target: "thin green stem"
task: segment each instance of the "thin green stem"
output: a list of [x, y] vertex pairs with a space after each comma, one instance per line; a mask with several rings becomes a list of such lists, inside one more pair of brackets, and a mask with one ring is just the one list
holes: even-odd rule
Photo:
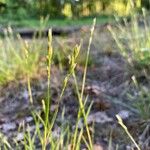
[[84, 91], [86, 78], [87, 70], [88, 63], [89, 59], [89, 57], [91, 46], [92, 41], [95, 27], [96, 23], [96, 17], [93, 21], [93, 24], [91, 30], [89, 42], [87, 52], [85, 65], [83, 78], [82, 85], [81, 95], [81, 99], [83, 99], [83, 95]]
[[132, 136], [129, 132], [127, 128], [124, 124], [120, 116], [118, 115], [116, 115], [116, 116], [118, 120], [118, 122], [125, 131], [131, 140], [134, 144], [136, 146], [137, 150], [142, 150], [140, 148]]

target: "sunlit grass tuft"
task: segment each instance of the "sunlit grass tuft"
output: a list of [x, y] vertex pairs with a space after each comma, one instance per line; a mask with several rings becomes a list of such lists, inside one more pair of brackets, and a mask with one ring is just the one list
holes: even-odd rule
[[[86, 102], [87, 102], [87, 97], [84, 97], [84, 91], [86, 79], [86, 73], [87, 71], [90, 52], [91, 43], [92, 43], [93, 34], [96, 22], [96, 19], [94, 19], [88, 46], [85, 62], [85, 66], [82, 83], [82, 88], [78, 84], [76, 74], [75, 72], [78, 58], [80, 53], [81, 43], [80, 45], [76, 45], [68, 57], [68, 70], [62, 84], [62, 89], [58, 100], [57, 101], [57, 106], [54, 112], [51, 112], [50, 108], [52, 103], [51, 98], [51, 68], [53, 56], [52, 36], [52, 32], [53, 31], [49, 30], [48, 39], [47, 62], [47, 86], [48, 84], [47, 92], [47, 96], [42, 102], [42, 108], [41, 112], [35, 111], [32, 112], [35, 124], [35, 129], [34, 133], [30, 131], [30, 126], [28, 123], [27, 127], [23, 126], [24, 137], [23, 142], [19, 143], [15, 141], [14, 142], [17, 148], [22, 145], [24, 149], [29, 150], [36, 149], [36, 141], [38, 140], [39, 145], [40, 145], [42, 150], [48, 149], [57, 149], [55, 150], [66, 149], [76, 150], [80, 149], [83, 143], [89, 150], [93, 150], [93, 135], [90, 134], [90, 129], [87, 122], [87, 118], [89, 114], [91, 109], [92, 103], [88, 106]], [[11, 79], [5, 74], [6, 78], [4, 80], [0, 79], [1, 83], [4, 83], [15, 79], [16, 75], [20, 74], [21, 75], [27, 77], [27, 81], [30, 101], [32, 105], [34, 100], [32, 96], [31, 86], [31, 78], [33, 74], [37, 71], [39, 66], [37, 65], [40, 57], [40, 51], [31, 51], [30, 46], [28, 42], [24, 41], [20, 38], [21, 44], [21, 51], [15, 48], [12, 41], [14, 41], [13, 36], [9, 37], [5, 37], [9, 45], [3, 53], [6, 57], [6, 59], [3, 58], [4, 64], [0, 66], [2, 68], [6, 65], [7, 69], [10, 73]], [[64, 123], [60, 125], [59, 134], [58, 136], [55, 136], [53, 129], [54, 129], [58, 118], [59, 117], [60, 103], [63, 99], [63, 97], [66, 88], [71, 77], [74, 79], [76, 92], [79, 105], [76, 123], [73, 132], [72, 130], [73, 128], [66, 122], [64, 117], [65, 109], [61, 112], [62, 114], [62, 120], [64, 120]], [[1, 141], [6, 149], [14, 146], [6, 140]], [[79, 128], [79, 120], [83, 118], [84, 122], [83, 127]], [[11, 65], [12, 67], [15, 70], [11, 70]], [[4, 72], [0, 72], [1, 75]], [[6, 61], [8, 58], [9, 62]], [[86, 132], [87, 138], [85, 135]]]
[[141, 73], [145, 70], [150, 70], [149, 68], [150, 62], [150, 33], [149, 26], [148, 15], [145, 9], [143, 9], [143, 15], [135, 14], [134, 13], [131, 17], [131, 21], [129, 23], [125, 18], [124, 22], [125, 26], [122, 26], [122, 24], [118, 24], [115, 30], [113, 28], [109, 26], [108, 28], [117, 44], [122, 54], [126, 59], [128, 62], [129, 66], [129, 70], [134, 72], [135, 71], [141, 72]]
[[32, 77], [37, 71], [39, 66], [38, 67], [40, 56], [41, 47], [40, 43], [39, 45], [35, 47], [34, 42], [32, 44], [30, 41], [30, 43], [22, 39], [21, 38], [20, 36], [16, 37], [15, 37], [12, 35], [7, 35], [3, 38], [5, 39], [0, 39], [0, 46], [1, 50], [0, 55], [0, 83], [1, 85], [13, 80], [17, 80], [19, 78], [26, 78], [26, 76], [28, 76]]

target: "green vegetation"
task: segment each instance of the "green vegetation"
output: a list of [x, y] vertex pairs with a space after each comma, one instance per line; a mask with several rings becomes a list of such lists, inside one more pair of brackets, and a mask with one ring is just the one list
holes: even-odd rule
[[[38, 27], [39, 23], [37, 20], [40, 20], [41, 17], [45, 17], [49, 16], [50, 20], [47, 24], [51, 26], [56, 25], [63, 25], [61, 26], [68, 25], [80, 25], [87, 24], [91, 23], [91, 19], [84, 18], [84, 17], [93, 16], [100, 16], [98, 17], [97, 17], [98, 23], [103, 23], [107, 22], [108, 16], [115, 14], [119, 16], [124, 16], [129, 15], [132, 8], [130, 6], [130, 1], [118, 0], [78, 0], [80, 1], [72, 0], [63, 1], [59, 0], [55, 1], [56, 0], [35, 0], [37, 1], [32, 0], [28, 1], [24, 0], [23, 1], [19, 0], [1, 0], [0, 3], [0, 19], [1, 25], [8, 26], [8, 25], [17, 26], [34, 27]], [[137, 2], [134, 2], [135, 10], [139, 11], [141, 4], [140, 0], [137, 0]], [[145, 2], [144, 4], [142, 3], [143, 6], [145, 6]], [[79, 19], [78, 21], [75, 19]], [[104, 16], [102, 15], [105, 14]], [[59, 21], [62, 20], [64, 21]]]
[[[114, 12], [118, 13], [122, 12], [119, 10], [125, 11], [127, 6], [128, 6], [131, 1], [117, 0], [79, 0], [81, 1], [71, 0], [64, 1], [58, 0], [59, 1], [51, 0], [43, 0], [45, 1], [38, 0], [36, 1], [32, 0], [28, 1], [24, 0], [23, 1], [19, 0], [1, 0], [0, 3], [0, 10], [1, 14], [10, 18], [18, 18], [35, 17], [44, 16], [44, 17], [50, 14], [50, 17], [71, 17], [76, 18], [86, 16], [99, 14], [103, 12], [111, 13]], [[138, 0], [132, 4], [136, 7], [141, 7], [141, 2], [142, 1]], [[143, 2], [142, 4], [145, 5]], [[115, 7], [117, 6], [118, 8]]]
[[149, 90], [145, 87], [139, 87], [139, 92], [140, 90], [139, 95], [137, 99], [137, 102], [135, 103], [135, 107], [139, 110], [140, 116], [142, 119], [147, 120], [150, 118], [150, 95]]
[[[43, 19], [44, 21], [44, 26], [47, 27], [57, 27], [74, 26], [91, 25], [91, 23], [93, 19], [93, 17], [85, 17], [73, 20], [68, 18], [63, 19], [59, 19], [58, 17], [58, 19], [52, 18], [52, 19], [48, 17], [49, 18], [33, 19], [35, 18], [21, 19], [21, 20], [10, 18], [11, 19], [5, 18], [4, 18], [0, 16], [0, 21], [2, 26], [7, 27], [7, 26], [16, 27], [34, 28], [38, 28], [42, 26], [40, 25], [43, 25]], [[111, 22], [114, 22], [115, 20], [113, 16], [103, 15], [97, 17], [97, 23], [99, 24], [103, 24]]]
[[131, 21], [128, 23], [125, 19], [125, 27], [122, 27], [122, 25], [118, 25], [120, 26], [116, 29], [120, 31], [120, 34], [118, 38], [118, 34], [114, 34], [116, 33], [110, 28], [109, 29], [111, 32], [120, 50], [123, 55], [128, 61], [131, 67], [132, 67], [132, 71], [135, 71], [135, 69], [142, 70], [148, 69], [149, 67], [150, 51], [149, 53], [150, 42], [149, 33], [150, 35], [149, 26], [149, 22], [147, 18], [147, 13], [143, 8], [143, 16], [138, 16], [140, 15], [135, 14], [131, 17]]
[[[35, 149], [35, 140], [39, 140], [43, 150], [45, 150], [50, 143], [51, 149], [60, 149], [64, 148], [68, 149], [70, 147], [73, 149], [80, 149], [81, 143], [82, 141], [88, 149], [92, 149], [93, 145], [92, 140], [93, 142], [92, 135], [90, 135], [90, 130], [87, 123], [87, 118], [89, 114], [92, 104], [85, 110], [86, 101], [83, 95], [84, 90], [85, 86], [86, 74], [88, 65], [88, 61], [89, 57], [92, 38], [96, 22], [95, 18], [91, 31], [91, 34], [89, 42], [88, 49], [85, 62], [85, 66], [82, 83], [81, 92], [79, 90], [79, 86], [77, 82], [77, 78], [75, 74], [75, 70], [77, 63], [77, 58], [80, 52], [80, 45], [76, 45], [72, 52], [69, 56], [69, 67], [68, 72], [65, 77], [63, 82], [62, 89], [58, 102], [56, 109], [53, 113], [50, 112], [51, 104], [50, 86], [51, 72], [50, 74], [51, 68], [53, 55], [52, 38], [52, 33], [49, 29], [48, 39], [47, 62], [47, 83], [48, 87], [47, 92], [47, 98], [44, 100], [42, 100], [43, 110], [43, 118], [40, 113], [33, 111], [33, 114], [36, 126], [35, 133], [34, 131], [33, 137], [28, 129], [26, 132], [25, 127], [23, 127], [25, 131], [24, 139], [22, 142], [24, 149]], [[7, 56], [6, 60], [11, 60], [8, 62], [4, 61], [1, 67], [3, 69], [5, 65], [8, 67], [6, 71], [11, 71], [10, 74], [4, 74], [3, 76], [3, 72], [4, 71], [0, 72], [1, 76], [10, 77], [14, 80], [16, 71], [20, 71], [21, 74], [27, 76], [28, 91], [29, 93], [31, 106], [33, 104], [31, 87], [30, 82], [30, 78], [35, 70], [38, 66], [39, 57], [39, 53], [37, 50], [36, 53], [30, 51], [29, 46], [27, 42], [23, 43], [21, 42], [22, 44], [20, 48], [22, 49], [23, 53], [18, 52], [18, 54], [14, 49], [11, 44], [9, 48], [10, 51], [3, 54]], [[67, 86], [69, 79], [72, 76], [74, 79], [79, 106], [78, 115], [74, 133], [69, 130], [69, 125], [62, 125], [61, 130], [61, 134], [59, 138], [52, 137], [52, 129], [54, 126], [58, 113], [60, 103], [63, 95]], [[79, 120], [83, 118], [86, 130], [87, 136], [87, 140], [83, 134], [83, 128], [78, 132]], [[1, 135], [3, 139], [1, 143], [5, 149], [12, 148], [11, 144], [5, 139], [5, 136]], [[3, 83], [11, 79], [2, 78], [1, 81]], [[20, 144], [15, 141], [15, 148], [19, 148]], [[39, 130], [41, 125], [44, 127], [43, 131]], [[8, 40], [10, 40], [13, 37], [7, 37]], [[16, 63], [15, 64], [11, 64], [11, 61]], [[10, 75], [14, 72], [14, 76]], [[9, 57], [8, 53], [12, 55]], [[9, 66], [8, 64], [13, 65], [14, 66]], [[18, 70], [18, 68], [22, 69], [24, 70]], [[66, 135], [67, 139], [65, 140]], [[63, 118], [63, 112], [62, 115]], [[11, 41], [6, 41], [9, 42]]]
[[[33, 110], [32, 115], [34, 119], [35, 127], [34, 133], [30, 133], [30, 126], [23, 126], [24, 138], [20, 143], [14, 140], [12, 144], [4, 135], [0, 133], [0, 147], [2, 144], [2, 149], [19, 149], [21, 145], [24, 149], [29, 150], [36, 149], [37, 140], [42, 150], [49, 149], [54, 149], [58, 150], [62, 149], [73, 150], [80, 150], [83, 144], [88, 150], [93, 150], [94, 133], [91, 134], [91, 127], [88, 123], [88, 117], [93, 105], [93, 100], [89, 105], [88, 96], [84, 94], [85, 90], [87, 71], [88, 67], [92, 68], [94, 73], [93, 65], [95, 61], [90, 54], [91, 45], [93, 40], [94, 33], [96, 22], [95, 18], [90, 31], [86, 54], [81, 52], [82, 42], [74, 46], [74, 48], [66, 45], [62, 41], [61, 45], [54, 49], [52, 35], [52, 30], [49, 30], [47, 43], [42, 38], [22, 39], [18, 34], [15, 38], [12, 30], [9, 26], [4, 38], [0, 39], [0, 47], [1, 51], [0, 56], [0, 86], [4, 86], [11, 81], [19, 80], [25, 78], [28, 91], [28, 99], [30, 99], [30, 105], [33, 106], [32, 84], [32, 78], [37, 74], [41, 67], [45, 68], [47, 75], [47, 88], [46, 97], [41, 100], [42, 110], [38, 111]], [[118, 4], [122, 7], [125, 6], [125, 10], [130, 10], [131, 4], [134, 11], [130, 15], [130, 20], [124, 19], [124, 24], [118, 22], [116, 26], [108, 25], [108, 28], [119, 50], [120, 59], [124, 60], [126, 66], [125, 70], [128, 75], [127, 80], [129, 88], [122, 94], [132, 101], [132, 106], [138, 112], [134, 117], [138, 116], [143, 121], [148, 121], [150, 117], [150, 94], [149, 90], [150, 56], [150, 34], [148, 13], [145, 9], [141, 9], [141, 5], [148, 9], [150, 8], [146, 1], [142, 2], [139, 0], [132, 4], [133, 1], [124, 1], [114, 0], [113, 2]], [[96, 4], [100, 3], [101, 8], [99, 11], [103, 10], [103, 12], [108, 13], [115, 11], [111, 1], [103, 0], [94, 2], [91, 0], [86, 1], [82, 0], [74, 3], [68, 1], [61, 4], [60, 1], [46, 0], [44, 1], [38, 0], [36, 6], [34, 6], [35, 2], [32, 0], [28, 2], [25, 0], [23, 5], [21, 0], [13, 1], [0, 0], [0, 12], [2, 15], [0, 19], [3, 26], [9, 25], [15, 27], [29, 27], [42, 29], [46, 27], [53, 26], [61, 27], [66, 26], [70, 26], [91, 25], [92, 17], [86, 17], [85, 17], [89, 12], [83, 12], [86, 10], [90, 11], [91, 16], [97, 15], [100, 12], [95, 11]], [[62, 100], [70, 80], [73, 82], [74, 96], [76, 97], [78, 106], [74, 128], [72, 130], [69, 123], [64, 121], [65, 108], [61, 108], [61, 118], [58, 118], [60, 107]], [[52, 101], [51, 76], [52, 66], [57, 64], [62, 74], [63, 81], [58, 93], [60, 94], [56, 100], [56, 106], [53, 112], [51, 111]], [[108, 65], [105, 61], [104, 75], [111, 79], [112, 84], [116, 77], [111, 78], [111, 71], [115, 74], [115, 70], [111, 70], [111, 66], [119, 70], [122, 78], [122, 68], [111, 60]], [[136, 141], [119, 115], [116, 115], [118, 122], [124, 130], [135, 147], [139, 150], [141, 145]], [[94, 93], [96, 93], [94, 98], [98, 95], [98, 99], [102, 99], [101, 105], [107, 105], [103, 99], [103, 93], [106, 89], [100, 89], [95, 85], [88, 88]], [[107, 15], [98, 15], [97, 20], [98, 24], [106, 23], [114, 21], [114, 17]], [[59, 136], [54, 136], [53, 131], [57, 119], [63, 120], [63, 122], [60, 126]], [[76, 69], [79, 64], [82, 70], [81, 77], [81, 82], [79, 84]], [[111, 50], [105, 53], [100, 52], [104, 56], [109, 55], [104, 61], [108, 60], [113, 53]], [[114, 135], [110, 134], [109, 147], [111, 150], [112, 139]], [[105, 81], [100, 83], [109, 88], [111, 94], [110, 84], [107, 85]], [[65, 15], [64, 8], [71, 9], [69, 13]], [[15, 7], [17, 14], [11, 19]], [[53, 19], [54, 15], [62, 19]], [[83, 126], [79, 125], [81, 120], [83, 120]], [[46, 17], [48, 13], [52, 13], [50, 17]], [[39, 16], [43, 16], [40, 21], [38, 21]], [[26, 8], [31, 6], [28, 13]], [[98, 77], [103, 75], [99, 72], [98, 72]], [[118, 96], [120, 101], [121, 101], [122, 96]], [[33, 17], [29, 15], [33, 12]], [[117, 77], [117, 82], [119, 82], [119, 77]], [[115, 90], [111, 93], [115, 95]], [[112, 95], [111, 102], [114, 100]], [[105, 33], [103, 39], [105, 42]], [[109, 12], [109, 8], [113, 9]], [[129, 91], [131, 87], [133, 91]], [[114, 127], [116, 128], [116, 122]]]
[[[150, 34], [149, 25], [148, 14], [149, 14], [144, 8], [143, 11], [143, 15], [133, 14], [132, 15], [131, 20], [129, 23], [125, 20], [124, 19], [125, 26], [120, 25], [119, 23], [117, 29], [113, 29], [109, 26], [108, 28], [112, 34], [113, 37], [116, 42], [121, 53], [124, 56], [128, 63], [127, 65], [129, 74], [132, 76], [132, 80], [137, 91], [138, 91], [137, 96], [132, 96], [130, 95], [132, 100], [135, 100], [134, 108], [135, 106], [139, 111], [140, 116], [145, 120], [149, 119], [150, 105], [150, 98], [149, 91], [147, 87], [143, 85], [145, 79], [148, 83], [149, 78], [150, 66], [149, 68], [150, 62]], [[118, 36], [118, 29], [120, 34]]]
[[[0, 43], [1, 48], [0, 59], [0, 84], [4, 84], [12, 80], [16, 80], [14, 79], [20, 78], [27, 75], [27, 74], [30, 76], [36, 72], [38, 67], [38, 63], [40, 55], [39, 49], [36, 46], [36, 51], [34, 48], [35, 45], [29, 45], [27, 41], [23, 41], [21, 38], [20, 41], [19, 46], [18, 43], [14, 42], [16, 41], [15, 37], [13, 40], [13, 37], [6, 37], [6, 38], [1, 40], [1, 45]], [[40, 44], [39, 47], [40, 49]], [[28, 56], [27, 58], [25, 57]], [[6, 44], [7, 42], [7, 46]], [[17, 75], [17, 78], [16, 77]]]

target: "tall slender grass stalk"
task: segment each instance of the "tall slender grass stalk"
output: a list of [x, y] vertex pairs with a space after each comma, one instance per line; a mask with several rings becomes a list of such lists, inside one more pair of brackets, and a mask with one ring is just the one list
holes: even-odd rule
[[91, 136], [89, 130], [86, 117], [85, 113], [82, 108], [83, 108], [83, 101], [82, 103], [83, 99], [83, 96], [85, 85], [86, 76], [88, 63], [90, 52], [92, 40], [93, 36], [96, 23], [96, 17], [93, 21], [93, 24], [91, 29], [91, 33], [89, 41], [89, 45], [88, 46], [86, 59], [84, 73], [83, 77], [82, 86], [81, 94], [79, 99], [80, 103], [80, 109], [82, 110], [83, 118], [84, 116], [84, 121], [86, 128], [87, 133], [89, 142], [90, 144], [90, 149], [92, 149], [92, 144], [93, 146]]
[[[149, 68], [149, 63], [150, 53], [149, 49], [150, 45], [150, 34], [148, 16], [145, 9], [142, 9], [142, 15], [139, 15], [136, 13], [131, 14], [131, 20], [132, 21], [128, 22], [124, 19], [125, 26], [121, 26], [123, 25], [119, 23], [117, 25], [117, 32], [110, 26], [108, 26], [108, 28], [112, 35], [119, 49], [123, 55], [128, 61], [128, 67], [130, 67], [130, 71], [137, 71], [141, 70], [142, 71], [145, 69]], [[119, 29], [119, 33], [118, 35], [118, 31]]]
[[48, 47], [47, 62], [47, 79], [48, 85], [47, 94], [47, 98], [45, 102], [43, 100], [43, 104], [45, 116], [45, 120], [43, 120], [44, 122], [44, 136], [42, 141], [43, 145], [42, 144], [42, 149], [45, 150], [47, 145], [49, 142], [49, 140], [52, 128], [50, 125], [51, 125], [50, 120], [50, 115], [51, 99], [50, 90], [50, 86], [51, 72], [50, 74], [51, 69], [52, 57], [53, 53], [52, 42], [52, 30], [50, 29], [48, 33]]
[[81, 98], [82, 99], [83, 99], [83, 95], [85, 86], [86, 77], [88, 62], [90, 53], [91, 45], [93, 37], [95, 27], [96, 23], [96, 18], [94, 18], [93, 23], [91, 30], [89, 42], [87, 52], [85, 65], [83, 78], [82, 85]]
[[[92, 25], [90, 37], [89, 42], [88, 48], [87, 52], [85, 65], [83, 77], [82, 84], [81, 94], [79, 91], [78, 85], [76, 77], [75, 72], [73, 72], [73, 78], [74, 76], [76, 90], [79, 102], [79, 106], [80, 106], [79, 110], [78, 115], [76, 126], [73, 140], [73, 148], [74, 150], [77, 143], [76, 144], [77, 139], [78, 129], [79, 118], [80, 120], [81, 115], [83, 115], [84, 121], [84, 122], [86, 129], [88, 137], [89, 143], [89, 149], [92, 149], [93, 143], [92, 145], [92, 140], [89, 130], [87, 122], [87, 118], [88, 114], [87, 116], [84, 109], [83, 99], [83, 95], [85, 86], [86, 75], [87, 71], [88, 62], [90, 51], [90, 49], [92, 41], [94, 30], [96, 22], [96, 19], [93, 20], [93, 25]], [[85, 143], [85, 140], [84, 141]], [[86, 144], [87, 146], [87, 143]]]
[[124, 124], [120, 116], [118, 115], [116, 115], [118, 122], [125, 131], [126, 132], [128, 136], [134, 144], [136, 146], [137, 150], [142, 150], [140, 148], [130, 133], [127, 128]]
[[48, 79], [47, 77], [48, 83], [47, 97], [46, 110], [46, 125], [48, 125], [49, 119], [48, 120], [49, 116], [49, 115], [51, 104], [50, 90], [50, 86], [51, 72], [50, 74], [51, 69], [52, 57], [53, 53], [52, 42], [52, 30], [50, 29], [48, 33], [48, 49], [47, 62], [48, 60], [47, 65], [47, 73]]
[[[30, 103], [33, 104], [33, 100], [31, 86], [30, 77], [29, 70], [27, 73], [27, 80], [28, 90]], [[29, 46], [26, 40], [25, 43], [24, 51], [25, 55], [26, 63], [27, 67], [29, 64], [28, 60], [29, 56]]]

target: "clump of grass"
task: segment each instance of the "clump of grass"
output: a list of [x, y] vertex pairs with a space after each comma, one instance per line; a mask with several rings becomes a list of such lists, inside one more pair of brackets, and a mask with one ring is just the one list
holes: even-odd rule
[[[140, 15], [136, 13], [132, 14], [131, 19], [131, 20], [129, 23], [125, 18], [124, 21], [125, 26], [123, 26], [120, 24], [118, 24], [116, 31], [109, 27], [108, 28], [112, 34], [112, 35], [123, 55], [128, 61], [129, 70], [134, 74], [137, 72], [139, 73], [143, 73], [145, 71], [143, 70], [149, 71], [150, 69], [149, 67], [150, 63], [150, 32], [149, 28], [148, 15], [145, 9], [142, 9], [144, 14]], [[119, 36], [118, 34], [119, 32]]]
[[139, 114], [142, 119], [147, 120], [149, 119], [150, 115], [150, 95], [148, 87], [145, 86], [138, 83], [137, 78], [136, 80], [135, 76], [132, 76], [132, 80], [135, 87], [136, 93], [136, 95], [132, 96], [133, 95], [129, 94], [129, 98], [133, 101], [133, 107], [135, 107], [138, 111]]
[[150, 117], [150, 94], [149, 90], [145, 87], [141, 87], [140, 89], [140, 93], [139, 91], [138, 96], [135, 103], [135, 107], [139, 110], [140, 117], [145, 120], [148, 120]]
[[[77, 58], [79, 54], [80, 50], [80, 46], [76, 45], [72, 53], [69, 57], [69, 67], [68, 72], [65, 78], [64, 79], [61, 93], [59, 98], [57, 107], [54, 113], [50, 112], [51, 101], [50, 90], [50, 68], [52, 60], [52, 53], [53, 53], [51, 40], [52, 40], [51, 32], [49, 32], [48, 49], [48, 56], [47, 54], [48, 62], [47, 66], [48, 74], [48, 90], [47, 97], [46, 101], [43, 101], [43, 109], [45, 117], [43, 119], [39, 114], [35, 114], [39, 117], [35, 120], [36, 124], [36, 131], [41, 143], [42, 147], [43, 150], [49, 145], [50, 145], [51, 149], [61, 149], [65, 147], [67, 148], [65, 149], [69, 149], [69, 147], [74, 150], [76, 149], [80, 149], [81, 142], [82, 143], [84, 143], [87, 147], [88, 149], [92, 149], [92, 139], [87, 122], [87, 118], [90, 111], [92, 105], [90, 105], [86, 113], [85, 108], [86, 103], [84, 102], [83, 93], [85, 85], [85, 83], [87, 68], [89, 55], [91, 42], [92, 42], [92, 38], [96, 21], [95, 19], [94, 22], [91, 32], [91, 37], [90, 37], [88, 49], [86, 59], [85, 68], [83, 78], [81, 94], [79, 91], [79, 87], [76, 79], [75, 70]], [[77, 95], [78, 95], [79, 104], [79, 108], [77, 121], [73, 135], [69, 129], [69, 127], [67, 124], [65, 127], [61, 126], [61, 132], [59, 138], [54, 138], [52, 132], [53, 134], [52, 130], [56, 121], [57, 116], [59, 109], [59, 105], [66, 88], [68, 81], [71, 76], [73, 76], [75, 81]], [[85, 138], [83, 134], [83, 127], [79, 132], [78, 129], [78, 122], [81, 117], [83, 117], [86, 130], [88, 137], [88, 139]], [[44, 127], [44, 131], [42, 132], [40, 131], [39, 126], [42, 123]], [[31, 143], [32, 140], [31, 140], [26, 143]], [[65, 136], [67, 136], [67, 140], [65, 140]], [[32, 141], [32, 145], [34, 145], [33, 143]], [[27, 139], [31, 139], [32, 138], [29, 138]], [[51, 115], [51, 120], [50, 118]]]
[[[128, 71], [132, 76], [132, 78], [134, 85], [135, 90], [137, 95], [131, 96], [130, 94], [130, 98], [134, 99], [134, 106], [138, 109], [140, 117], [142, 117], [142, 119], [147, 119], [149, 118], [150, 108], [150, 101], [149, 90], [140, 83], [137, 79], [144, 76], [144, 78], [148, 79], [148, 74], [150, 70], [149, 66], [150, 64], [150, 33], [149, 26], [148, 17], [147, 13], [145, 9], [142, 9], [142, 15], [140, 14], [135, 13], [131, 14], [131, 20], [128, 22], [125, 18], [124, 21], [124, 27], [122, 24], [118, 23], [115, 29], [110, 26], [108, 26], [108, 28], [112, 35], [121, 53], [127, 62]], [[135, 140], [129, 132], [127, 128], [124, 124], [120, 116], [117, 115], [118, 122], [125, 131], [126, 132], [128, 136], [134, 144], [136, 148], [136, 149], [140, 150], [140, 148], [138, 144], [137, 144]]]
[[18, 34], [18, 37], [14, 37], [12, 31], [10, 27], [8, 34], [8, 30], [6, 36], [2, 39], [0, 39], [0, 45], [1, 49], [0, 58], [0, 83], [1, 85], [13, 80], [17, 80], [19, 78], [26, 77], [27, 75], [31, 77], [37, 72], [39, 65], [38, 67], [40, 57], [41, 49], [41, 45], [36, 46], [36, 49], [33, 49], [33, 47], [35, 48], [34, 42], [30, 42], [24, 41]]
[[143, 119], [148, 119], [150, 110], [149, 101], [149, 91], [144, 89], [142, 85], [139, 84], [143, 83], [145, 79], [147, 83], [148, 81], [149, 77], [148, 75], [150, 71], [150, 66], [149, 68], [150, 62], [150, 32], [148, 19], [148, 15], [145, 9], [142, 9], [142, 15], [136, 14], [132, 14], [131, 16], [131, 20], [132, 21], [128, 22], [124, 19], [125, 27], [120, 24], [118, 24], [117, 29], [117, 33], [114, 28], [108, 27], [108, 28], [112, 34], [113, 37], [116, 42], [121, 53], [127, 61], [128, 63], [128, 68], [129, 74], [133, 75], [135, 79], [134, 80], [134, 84], [136, 88], [139, 92], [138, 93], [138, 97], [134, 96], [136, 97], [135, 107], [139, 110], [139, 113]]
[[[84, 93], [85, 84], [86, 78], [86, 74], [87, 70], [91, 44], [95, 25], [96, 23], [96, 19], [94, 19], [93, 25], [91, 31], [91, 36], [90, 36], [88, 48], [86, 57], [85, 66], [82, 83], [82, 87], [78, 86], [77, 78], [75, 73], [75, 69], [77, 64], [77, 59], [79, 55], [80, 51], [81, 43], [80, 45], [76, 45], [72, 52], [69, 56], [69, 66], [68, 71], [65, 78], [64, 79], [60, 96], [58, 101], [57, 102], [57, 106], [54, 112], [50, 112], [51, 104], [51, 81], [50, 83], [51, 78], [51, 74], [50, 74], [53, 55], [52, 38], [52, 33], [49, 29], [48, 40], [47, 63], [47, 83], [48, 81], [47, 98], [44, 100], [42, 100], [42, 110], [43, 114], [42, 116], [40, 112], [33, 111], [33, 115], [35, 123], [35, 129], [34, 133], [32, 133], [24, 128], [24, 140], [21, 142], [24, 148], [28, 150], [29, 149], [35, 149], [36, 147], [35, 143], [37, 139], [38, 139], [41, 146], [43, 150], [47, 149], [48, 147], [51, 149], [70, 149], [75, 150], [80, 149], [81, 144], [83, 144], [90, 150], [92, 150], [93, 144], [93, 138], [91, 134], [90, 133], [90, 129], [87, 122], [87, 118], [89, 114], [92, 104], [87, 108], [89, 109], [85, 109], [86, 107], [87, 97], [84, 97], [83, 93]], [[77, 119], [75, 126], [75, 130], [74, 131], [70, 130], [70, 126], [66, 123], [65, 126], [63, 123], [60, 127], [60, 132], [59, 137], [55, 137], [53, 133], [53, 129], [55, 125], [59, 110], [59, 106], [71, 75], [74, 79], [76, 89], [77, 97], [79, 104]], [[26, 42], [25, 44], [24, 51], [24, 55], [21, 57], [17, 55], [19, 60], [23, 57], [22, 62], [19, 63], [19, 65], [23, 63], [26, 67], [25, 68], [32, 62], [28, 61], [30, 60], [29, 46]], [[27, 76], [28, 80], [28, 85], [29, 95], [32, 97], [30, 81], [31, 74], [30, 73], [30, 68], [28, 71], [28, 68], [25, 72]], [[82, 117], [84, 121], [84, 124], [79, 131], [79, 121]], [[10, 146], [12, 145], [6, 142], [5, 143], [6, 147]], [[62, 113], [62, 119], [64, 119], [64, 115], [65, 109]], [[87, 137], [85, 137], [84, 132], [84, 127], [85, 125], [85, 130]], [[19, 147], [19, 143], [16, 142], [16, 147]], [[31, 104], [33, 101], [33, 99], [31, 99]], [[81, 88], [81, 92], [79, 91], [80, 87]], [[29, 124], [28, 127], [30, 127]], [[42, 127], [43, 129], [40, 128]]]

